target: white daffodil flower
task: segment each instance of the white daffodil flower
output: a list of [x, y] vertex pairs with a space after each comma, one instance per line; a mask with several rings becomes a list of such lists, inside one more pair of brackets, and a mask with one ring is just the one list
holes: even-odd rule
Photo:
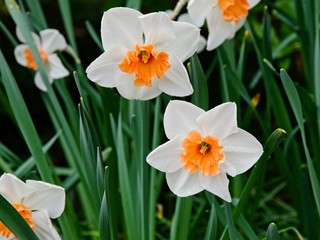
[[[54, 219], [59, 217], [63, 212], [65, 205], [65, 191], [62, 187], [50, 184], [45, 182], [32, 180], [27, 180], [25, 183], [13, 175], [5, 173], [0, 178], [0, 193], [20, 214], [34, 231], [39, 239], [52, 240], [57, 240], [61, 239], [51, 222], [50, 218]], [[15, 239], [15, 237], [11, 231], [0, 221], [0, 239]]]
[[176, 96], [187, 96], [193, 93], [193, 89], [186, 70], [182, 63], [196, 51], [199, 39], [200, 30], [193, 25], [187, 23], [171, 21], [168, 15], [164, 12], [152, 13], [144, 15], [136, 10], [128, 8], [112, 8], [103, 14], [101, 26], [101, 35], [103, 47], [105, 51], [95, 60], [90, 64], [86, 70], [89, 79], [101, 86], [109, 88], [117, 88], [118, 92], [124, 97], [128, 99], [133, 99], [148, 100], [156, 97], [163, 92], [169, 95]]
[[[33, 32], [32, 34], [33, 40], [39, 52], [39, 54], [44, 64], [47, 75], [50, 83], [52, 83], [54, 79], [59, 79], [68, 76], [69, 74], [68, 70], [65, 68], [57, 54], [54, 52], [63, 50], [67, 48], [67, 44], [65, 39], [62, 34], [59, 33], [58, 30], [52, 29], [47, 29], [39, 32], [39, 36]], [[15, 47], [14, 52], [17, 62], [21, 65], [36, 71], [35, 78], [34, 77], [35, 84], [39, 89], [43, 91], [47, 91], [47, 89], [38, 69], [30, 48], [26, 43], [25, 39], [21, 32], [17, 28], [17, 36], [19, 40], [23, 43]]]
[[207, 41], [207, 50], [212, 50], [216, 48], [223, 43], [226, 39], [230, 39], [234, 37], [235, 33], [242, 27], [248, 14], [249, 9], [255, 6], [261, 0], [189, 0], [187, 8], [188, 12], [190, 16], [193, 20], [196, 25], [200, 27], [203, 26], [205, 20], [207, 21], [208, 29], [209, 33]]
[[171, 101], [167, 107], [164, 116], [164, 129], [169, 141], [161, 145], [150, 153], [147, 157], [147, 161], [150, 165], [159, 170], [166, 173], [166, 178], [168, 185], [172, 192], [181, 197], [193, 195], [203, 190], [206, 190], [218, 196], [226, 201], [231, 202], [231, 197], [228, 188], [229, 181], [226, 175], [235, 176], [246, 171], [254, 165], [263, 153], [263, 149], [261, 145], [254, 136], [238, 127], [236, 117], [236, 103], [224, 103], [206, 112], [200, 108], [190, 103], [182, 101]]

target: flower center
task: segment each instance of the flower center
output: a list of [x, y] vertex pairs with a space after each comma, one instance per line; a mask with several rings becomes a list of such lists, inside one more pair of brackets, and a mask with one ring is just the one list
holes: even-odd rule
[[247, 0], [218, 0], [218, 4], [222, 12], [224, 20], [229, 22], [234, 21], [237, 23], [240, 21], [240, 17], [247, 17], [249, 8], [249, 5]]
[[150, 88], [152, 85], [152, 79], [155, 77], [162, 79], [164, 74], [170, 67], [168, 60], [169, 56], [166, 52], [160, 52], [156, 51], [153, 45], [138, 45], [138, 43], [133, 51], [128, 51], [123, 59], [121, 63], [118, 64], [120, 70], [129, 74], [134, 74], [137, 76], [134, 80], [134, 85], [137, 87], [145, 86]]
[[192, 173], [199, 171], [205, 176], [214, 176], [220, 173], [220, 168], [219, 166], [224, 160], [223, 146], [220, 145], [219, 140], [211, 136], [202, 137], [200, 133], [194, 130], [189, 132], [189, 133], [182, 143], [183, 151], [180, 155], [180, 160], [184, 166], [186, 170]]
[[[24, 52], [27, 67], [36, 71], [38, 68], [35, 61], [30, 48], [26, 48]], [[39, 54], [43, 62], [46, 63], [47, 61], [47, 56], [46, 52], [42, 49], [39, 49]]]
[[[30, 210], [23, 205], [19, 203], [13, 203], [12, 205], [20, 214], [32, 229], [34, 229], [35, 225], [32, 219], [32, 214], [31, 210]], [[10, 236], [14, 235], [0, 220], [0, 236], [3, 236], [7, 238]]]

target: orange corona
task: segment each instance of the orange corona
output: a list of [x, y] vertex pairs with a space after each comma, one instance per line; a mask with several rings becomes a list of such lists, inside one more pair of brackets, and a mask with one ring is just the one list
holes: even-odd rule
[[218, 4], [220, 8], [222, 11], [223, 17], [225, 21], [230, 21], [228, 22], [235, 21], [237, 24], [240, 20], [240, 17], [247, 17], [249, 8], [249, 4], [248, 4], [247, 0], [218, 0]]
[[199, 171], [205, 176], [214, 176], [220, 173], [219, 165], [224, 161], [223, 147], [220, 145], [219, 140], [211, 136], [202, 137], [200, 133], [194, 130], [189, 132], [189, 133], [182, 143], [183, 151], [180, 155], [180, 159], [184, 166], [186, 170], [192, 173]]
[[[13, 203], [12, 205], [20, 214], [32, 229], [34, 229], [35, 226], [33, 221], [32, 218], [32, 212], [22, 204], [18, 203]], [[0, 223], [0, 235], [1, 235], [8, 238], [9, 237], [13, 235], [14, 235], [1, 221]]]
[[[30, 48], [26, 48], [24, 51], [25, 59], [26, 59], [26, 63], [27, 67], [36, 71], [38, 68], [35, 61]], [[43, 62], [46, 63], [47, 61], [47, 56], [46, 52], [42, 49], [39, 49], [39, 54]]]
[[134, 74], [137, 76], [134, 80], [134, 85], [137, 87], [145, 86], [150, 88], [152, 85], [152, 79], [155, 77], [162, 79], [164, 74], [170, 67], [168, 60], [169, 56], [166, 52], [160, 52], [155, 49], [153, 45], [138, 45], [138, 43], [133, 51], [128, 51], [122, 62], [118, 65], [121, 71], [125, 72], [129, 74]]

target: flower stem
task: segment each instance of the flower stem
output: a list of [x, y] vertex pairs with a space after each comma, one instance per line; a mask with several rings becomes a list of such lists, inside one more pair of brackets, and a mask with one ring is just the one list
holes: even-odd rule
[[171, 16], [172, 21], [173, 20], [176, 19], [176, 18], [179, 14], [180, 13], [182, 8], [187, 4], [188, 0], [179, 0], [175, 7]]
[[228, 230], [229, 234], [229, 239], [236, 239], [235, 228], [234, 224], [231, 210], [230, 203], [226, 202], [224, 204], [225, 212], [227, 223]]

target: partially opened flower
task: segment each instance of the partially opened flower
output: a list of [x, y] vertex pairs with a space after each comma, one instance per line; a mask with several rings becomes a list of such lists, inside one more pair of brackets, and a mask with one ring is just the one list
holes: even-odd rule
[[207, 22], [209, 33], [207, 44], [207, 50], [212, 50], [216, 48], [220, 45], [227, 39], [233, 38], [237, 30], [242, 27], [248, 14], [249, 9], [255, 6], [260, 0], [190, 0], [187, 7], [189, 15], [190, 15], [194, 22], [199, 27], [203, 25], [206, 19]]
[[[63, 36], [57, 30], [53, 29], [48, 29], [40, 31], [39, 35], [32, 33], [33, 40], [39, 52], [39, 54], [42, 60], [50, 83], [52, 83], [54, 79], [59, 79], [68, 76], [69, 74], [68, 70], [65, 68], [57, 54], [56, 51], [60, 51], [67, 48], [67, 44]], [[30, 48], [27, 44], [25, 39], [21, 32], [17, 28], [17, 37], [23, 44], [16, 46], [14, 52], [17, 62], [21, 65], [36, 71], [34, 80], [37, 87], [42, 91], [46, 91], [47, 89], [38, 69], [36, 62]]]
[[[56, 240], [61, 239], [51, 222], [50, 218], [54, 219], [60, 216], [64, 210], [65, 202], [65, 193], [64, 188], [40, 181], [31, 180], [27, 180], [26, 184], [13, 175], [4, 173], [0, 178], [0, 193], [20, 214], [37, 235], [39, 239], [52, 240]], [[15, 237], [11, 231], [0, 221], [0, 236], [3, 239], [15, 239]]]
[[254, 165], [261, 155], [263, 151], [261, 144], [249, 133], [237, 127], [236, 112], [236, 107], [235, 103], [224, 103], [206, 112], [193, 104], [181, 101], [171, 101], [167, 107], [164, 116], [164, 129], [169, 141], [160, 146], [151, 152], [147, 157], [147, 162], [155, 168], [166, 173], [166, 178], [168, 185], [172, 192], [179, 196], [183, 197], [192, 195], [204, 190], [206, 190], [218, 196], [226, 201], [231, 202], [231, 197], [228, 188], [229, 181], [226, 175], [235, 176], [246, 171]]
[[182, 63], [196, 51], [199, 39], [199, 29], [191, 24], [171, 21], [168, 15], [164, 12], [152, 13], [145, 15], [133, 9], [127, 8], [114, 8], [105, 12], [102, 19], [101, 28], [101, 35], [103, 47], [105, 52], [90, 64], [86, 70], [89, 79], [104, 87], [113, 88], [115, 87], [122, 96], [128, 99], [134, 99], [147, 100], [155, 97], [164, 92], [169, 95], [176, 96], [186, 96], [192, 94], [193, 90], [186, 70]]

